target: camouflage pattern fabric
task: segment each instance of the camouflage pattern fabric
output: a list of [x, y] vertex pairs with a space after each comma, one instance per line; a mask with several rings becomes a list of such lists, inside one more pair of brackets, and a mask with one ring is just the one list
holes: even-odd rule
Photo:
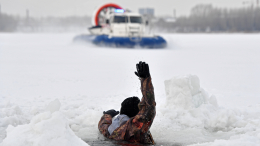
[[127, 122], [116, 129], [115, 128], [114, 132], [110, 135], [108, 131], [108, 127], [112, 124], [112, 120], [108, 118], [104, 118], [104, 114], [101, 118], [98, 125], [99, 130], [105, 137], [116, 140], [121, 141], [125, 140], [126, 141], [134, 143], [153, 144], [154, 144], [154, 141], [151, 134], [149, 130], [153, 122], [154, 118], [156, 114], [156, 110], [155, 107], [156, 105], [154, 93], [154, 89], [151, 81], [151, 77], [149, 77], [144, 79], [140, 77], [141, 83], [141, 91], [143, 96], [141, 101], [138, 106], [139, 108], [139, 113], [134, 117], [130, 118]]

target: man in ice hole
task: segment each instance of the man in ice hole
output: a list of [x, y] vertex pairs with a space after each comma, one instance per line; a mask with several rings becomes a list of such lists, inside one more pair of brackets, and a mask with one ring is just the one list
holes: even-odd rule
[[155, 144], [151, 134], [149, 130], [155, 117], [156, 111], [155, 107], [156, 105], [154, 94], [154, 89], [151, 81], [151, 77], [149, 71], [149, 65], [144, 62], [140, 62], [136, 65], [137, 71], [135, 73], [139, 78], [141, 82], [141, 91], [143, 96], [141, 102], [138, 97], [130, 97], [124, 100], [121, 104], [120, 114], [116, 118], [112, 119], [115, 116], [120, 112], [113, 110], [103, 111], [104, 115], [101, 118], [98, 125], [99, 130], [105, 137], [116, 140], [121, 141], [126, 141], [134, 143], [151, 144]]

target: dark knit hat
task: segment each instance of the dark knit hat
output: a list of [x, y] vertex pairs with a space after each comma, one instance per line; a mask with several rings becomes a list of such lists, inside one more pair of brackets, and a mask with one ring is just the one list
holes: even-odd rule
[[131, 118], [132, 117], [133, 117], [138, 114], [139, 110], [138, 105], [140, 101], [141, 100], [137, 97], [128, 97], [130, 98], [126, 98], [121, 104], [121, 107], [120, 114], [124, 114]]

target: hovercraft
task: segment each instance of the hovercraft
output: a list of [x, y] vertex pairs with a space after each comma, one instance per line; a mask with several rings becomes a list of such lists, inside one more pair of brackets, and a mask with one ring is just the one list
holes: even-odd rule
[[115, 4], [110, 3], [102, 6], [96, 11], [92, 21], [93, 26], [88, 29], [91, 34], [83, 34], [75, 37], [73, 41], [80, 42], [91, 42], [99, 46], [118, 47], [129, 48], [133, 48], [137, 46], [144, 48], [166, 48], [167, 42], [160, 36], [155, 35], [146, 33], [145, 28], [146, 28], [146, 24], [143, 17], [139, 14], [130, 12], [129, 10], [126, 10], [119, 6]]

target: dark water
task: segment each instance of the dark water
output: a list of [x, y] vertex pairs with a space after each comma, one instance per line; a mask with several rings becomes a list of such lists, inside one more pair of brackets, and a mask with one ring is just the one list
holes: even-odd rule
[[174, 143], [165, 143], [161, 142], [161, 143], [159, 142], [154, 145], [142, 144], [135, 144], [122, 141], [106, 140], [94, 140], [92, 141], [90, 140], [85, 141], [91, 146], [183, 146], [185, 145]]

